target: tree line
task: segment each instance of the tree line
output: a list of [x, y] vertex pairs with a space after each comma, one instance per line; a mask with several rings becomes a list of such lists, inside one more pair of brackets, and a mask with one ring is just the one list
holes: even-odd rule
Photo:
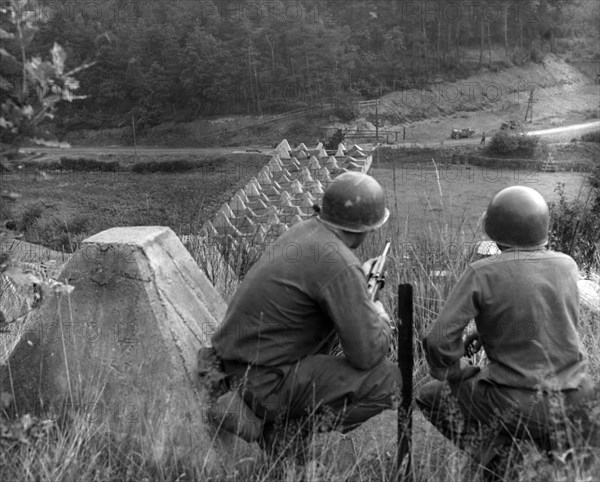
[[[343, 101], [353, 95], [369, 99], [390, 91], [419, 86], [441, 77], [457, 79], [469, 74], [473, 69], [541, 61], [547, 52], [561, 52], [579, 38], [587, 48], [598, 42], [598, 2], [594, 0], [424, 0], [420, 1], [342, 0], [106, 0], [84, 1], [63, 0], [19, 1], [23, 8], [30, 8], [39, 21], [39, 30], [28, 49], [47, 55], [55, 41], [66, 49], [68, 68], [95, 61], [78, 76], [85, 99], [64, 106], [63, 129], [92, 128], [125, 125], [133, 115], [141, 128], [167, 120], [189, 120], [205, 114], [251, 113], [256, 114], [279, 112], [308, 104]], [[19, 58], [20, 54], [9, 39], [3, 39], [3, 49]], [[11, 83], [13, 74], [2, 69], [2, 78]]]

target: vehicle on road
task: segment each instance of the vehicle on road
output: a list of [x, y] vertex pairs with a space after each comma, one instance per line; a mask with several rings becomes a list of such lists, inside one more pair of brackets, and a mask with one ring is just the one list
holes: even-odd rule
[[471, 128], [466, 128], [464, 129], [452, 129], [451, 136], [452, 139], [468, 138], [474, 135], [475, 134], [475, 130]]
[[503, 121], [501, 125], [501, 130], [516, 130], [521, 128], [521, 123], [515, 120], [510, 120], [512, 121]]

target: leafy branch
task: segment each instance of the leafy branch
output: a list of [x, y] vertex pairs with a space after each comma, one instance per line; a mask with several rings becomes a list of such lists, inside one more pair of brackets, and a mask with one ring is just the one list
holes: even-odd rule
[[[0, 0], [0, 92], [2, 100], [0, 107], [0, 152], [18, 154], [19, 147], [27, 140], [44, 145], [58, 144], [45, 139], [41, 127], [45, 120], [53, 119], [57, 104], [83, 98], [75, 93], [80, 86], [74, 75], [93, 64], [88, 63], [65, 72], [67, 54], [61, 46], [55, 43], [50, 51], [50, 57], [47, 61], [38, 56], [28, 57], [27, 51], [38, 29], [35, 23], [41, 10], [35, 0]], [[0, 275], [9, 279], [14, 288], [7, 296], [18, 296], [16, 288], [33, 288], [33, 300], [28, 300], [28, 311], [9, 321], [0, 310], [0, 331], [4, 331], [9, 323], [23, 319], [26, 314], [40, 305], [46, 293], [69, 293], [73, 288], [42, 275], [34, 269], [15, 262], [3, 250], [0, 254]], [[4, 221], [0, 221], [0, 244], [19, 236], [7, 229]], [[3, 203], [14, 203], [20, 195], [9, 190], [2, 190], [0, 197]], [[11, 171], [7, 166], [0, 166], [3, 171]]]
[[3, 101], [0, 107], [0, 140], [4, 149], [14, 151], [25, 141], [30, 140], [41, 145], [56, 145], [44, 138], [40, 128], [44, 120], [53, 119], [55, 110], [59, 102], [85, 98], [75, 93], [79, 87], [79, 82], [73, 75], [94, 64], [87, 63], [65, 73], [66, 51], [55, 42], [50, 52], [50, 60], [43, 60], [40, 56], [27, 57], [26, 50], [30, 45], [38, 29], [34, 22], [41, 9], [37, 8], [37, 2], [30, 0], [6, 0], [0, 4], [1, 26], [7, 26], [10, 30], [0, 27], [0, 89]]

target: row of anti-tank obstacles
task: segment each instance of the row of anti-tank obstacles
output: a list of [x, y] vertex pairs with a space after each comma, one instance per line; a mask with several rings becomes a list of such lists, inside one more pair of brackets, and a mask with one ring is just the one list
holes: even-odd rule
[[340, 143], [335, 154], [328, 154], [320, 142], [315, 149], [308, 149], [303, 143], [292, 149], [287, 140], [283, 140], [272, 153], [269, 161], [253, 179], [242, 189], [238, 190], [229, 203], [223, 204], [212, 221], [206, 221], [201, 231], [200, 236], [206, 244], [217, 247], [228, 262], [236, 271], [241, 258], [255, 260], [269, 242], [275, 239], [293, 225], [315, 214], [314, 205], [320, 205], [325, 190], [335, 177], [344, 172], [351, 171], [368, 172], [373, 156], [356, 144], [348, 148]]

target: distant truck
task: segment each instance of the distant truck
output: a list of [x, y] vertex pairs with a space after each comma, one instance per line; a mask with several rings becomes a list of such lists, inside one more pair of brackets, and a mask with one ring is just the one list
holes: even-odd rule
[[521, 128], [519, 127], [521, 127], [519, 122], [515, 120], [510, 120], [512, 121], [503, 121], [501, 125], [501, 130], [516, 130]]
[[475, 130], [471, 128], [466, 128], [464, 129], [452, 129], [451, 136], [452, 139], [468, 138], [473, 136], [475, 134]]

